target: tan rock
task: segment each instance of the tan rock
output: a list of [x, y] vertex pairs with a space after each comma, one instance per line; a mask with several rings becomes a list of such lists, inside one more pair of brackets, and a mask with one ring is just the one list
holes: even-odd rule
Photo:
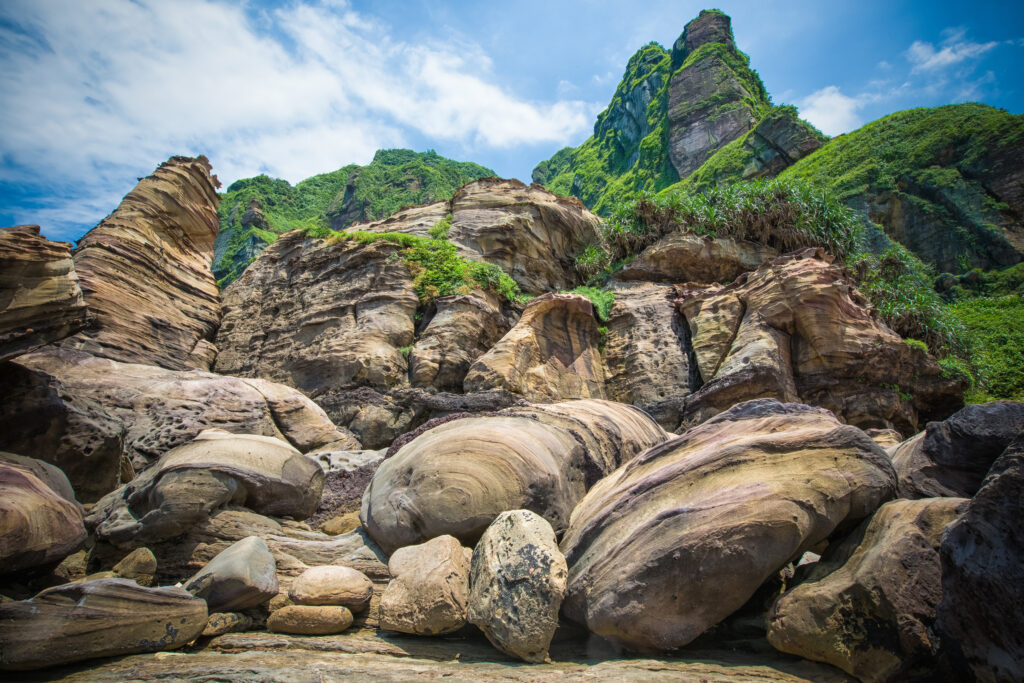
[[596, 484], [575, 509], [561, 545], [569, 565], [569, 582], [563, 612], [593, 632], [633, 649], [672, 649], [686, 644], [743, 605], [766, 579], [838, 530], [866, 517], [895, 493], [895, 475], [886, 453], [859, 429], [843, 425], [825, 410], [764, 399], [740, 404], [676, 438], [642, 453]]
[[486, 530], [473, 552], [470, 586], [468, 621], [479, 627], [494, 646], [500, 650], [529, 662], [542, 662], [548, 658], [548, 649], [558, 624], [559, 611], [566, 588], [567, 567], [550, 524], [534, 513], [526, 510], [515, 510], [502, 513]]
[[605, 372], [598, 345], [599, 336], [591, 302], [581, 295], [549, 293], [533, 299], [527, 306], [517, 324], [492, 348], [474, 362], [465, 378], [464, 387], [467, 392], [503, 389], [522, 395], [530, 400], [544, 401], [577, 398], [605, 398]]
[[3, 645], [0, 668], [11, 670], [38, 669], [87, 659], [180, 648], [198, 637], [207, 623], [207, 604], [178, 587], [146, 588], [126, 579], [104, 579], [96, 581], [68, 584], [45, 590], [29, 600], [0, 604], [0, 641]]
[[63, 242], [52, 242], [39, 235], [40, 226], [25, 225], [0, 229], [0, 362], [69, 336], [84, 328], [89, 320], [78, 279], [71, 256], [71, 244]]
[[768, 640], [779, 650], [839, 667], [862, 681], [900, 680], [933, 667], [932, 654], [939, 644], [930, 628], [941, 596], [941, 571], [938, 552], [943, 529], [963, 511], [968, 501], [957, 497], [918, 501], [896, 500], [885, 504], [845, 540], [829, 550], [796, 587], [782, 595], [774, 604], [768, 618]]
[[225, 634], [250, 630], [255, 623], [252, 618], [244, 614], [236, 612], [219, 612], [210, 614], [207, 624], [201, 635], [204, 637], [212, 637]]
[[360, 526], [359, 512], [356, 510], [331, 517], [322, 524], [320, 528], [326, 534], [334, 536], [350, 532]]
[[78, 242], [74, 262], [86, 303], [95, 320], [89, 329], [62, 343], [66, 346], [122, 362], [143, 363], [176, 370], [209, 368], [209, 349], [204, 343], [213, 337], [221, 313], [217, 286], [210, 269], [218, 229], [216, 179], [210, 175], [210, 163], [202, 156], [196, 158], [172, 157], [125, 196], [118, 208]]
[[310, 568], [302, 573], [294, 580], [289, 591], [289, 597], [293, 603], [300, 605], [339, 605], [347, 607], [351, 612], [361, 612], [367, 608], [373, 595], [373, 583], [362, 573], [350, 567], [334, 565], [325, 565]]
[[152, 551], [147, 548], [137, 548], [126, 556], [114, 566], [112, 571], [116, 576], [136, 581], [140, 586], [153, 586], [157, 569], [157, 561]]
[[323, 606], [291, 605], [271, 613], [267, 621], [267, 629], [272, 632], [305, 635], [324, 635], [340, 633], [347, 629], [353, 623], [353, 615], [346, 607], [338, 606]]
[[647, 248], [615, 275], [618, 280], [679, 283], [690, 282], [700, 283], [729, 282], [742, 274], [756, 269], [766, 262], [780, 256], [777, 250], [754, 242], [727, 237], [711, 238], [684, 231], [671, 233]]
[[462, 547], [458, 540], [445, 534], [422, 544], [400, 548], [389, 558], [388, 569], [392, 578], [381, 598], [378, 617], [379, 627], [383, 629], [420, 635], [435, 635], [457, 631], [466, 624], [469, 595], [469, 582], [472, 551]]

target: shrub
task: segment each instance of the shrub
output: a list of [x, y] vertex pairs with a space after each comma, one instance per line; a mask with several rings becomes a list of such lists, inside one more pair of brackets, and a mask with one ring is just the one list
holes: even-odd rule
[[596, 318], [602, 322], [607, 322], [615, 300], [615, 293], [592, 287], [583, 286], [575, 288], [572, 292], [586, 297], [593, 303]]
[[970, 299], [950, 306], [950, 313], [965, 327], [971, 343], [969, 357], [974, 368], [975, 388], [966, 398], [971, 402], [980, 402], [997, 399], [1024, 400], [1024, 296], [1012, 295], [993, 299]]

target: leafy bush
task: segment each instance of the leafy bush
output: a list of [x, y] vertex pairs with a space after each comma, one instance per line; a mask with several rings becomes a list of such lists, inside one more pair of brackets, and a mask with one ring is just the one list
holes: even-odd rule
[[919, 350], [923, 352], [928, 353], [929, 349], [927, 344], [919, 340], [911, 338], [906, 338], [902, 341], [908, 346]]
[[586, 297], [592, 302], [597, 319], [602, 322], [607, 322], [609, 318], [611, 310], [615, 301], [615, 293], [592, 287], [583, 286], [572, 289], [572, 292]]
[[428, 234], [435, 239], [446, 239], [451, 228], [452, 214], [448, 213], [445, 217], [428, 230]]
[[997, 399], [1024, 400], [1024, 296], [1012, 295], [992, 299], [980, 298], [967, 300], [953, 304], [950, 308], [953, 317], [964, 326], [971, 343], [968, 356], [975, 369], [976, 387], [967, 396], [968, 402], [980, 402]]
[[603, 247], [598, 245], [589, 245], [575, 258], [575, 266], [577, 271], [582, 277], [587, 278], [593, 277], [609, 266], [611, 260], [609, 255]]

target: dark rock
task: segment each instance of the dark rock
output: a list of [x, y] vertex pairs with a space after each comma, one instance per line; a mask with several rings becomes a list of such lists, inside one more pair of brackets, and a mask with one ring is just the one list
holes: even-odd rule
[[260, 537], [252, 536], [235, 543], [217, 555], [199, 572], [184, 584], [185, 589], [190, 593], [205, 600], [211, 612], [231, 612], [257, 606], [267, 602], [279, 592], [275, 561], [264, 541]]

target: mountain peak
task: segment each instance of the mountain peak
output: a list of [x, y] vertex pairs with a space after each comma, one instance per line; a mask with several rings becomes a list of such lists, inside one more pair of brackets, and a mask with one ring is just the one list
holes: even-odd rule
[[701, 10], [699, 15], [685, 26], [683, 32], [674, 44], [672, 54], [674, 67], [678, 67], [692, 53], [702, 46], [711, 43], [722, 43], [735, 48], [730, 17], [717, 9]]

